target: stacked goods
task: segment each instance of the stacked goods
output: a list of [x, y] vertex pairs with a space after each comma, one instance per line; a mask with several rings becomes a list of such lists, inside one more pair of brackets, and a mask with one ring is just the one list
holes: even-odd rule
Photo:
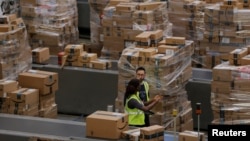
[[173, 0], [169, 1], [169, 6], [168, 10], [169, 14], [169, 19], [173, 24], [173, 35], [176, 36], [180, 36], [185, 37], [189, 40], [193, 40], [195, 41], [199, 40], [203, 38], [204, 26], [204, 14], [203, 10], [206, 3], [204, 1], [190, 0]]
[[[19, 86], [22, 88], [37, 89], [37, 106], [38, 104], [37, 111], [37, 116], [41, 117], [50, 118], [56, 118], [57, 116], [57, 105], [55, 102], [55, 96], [56, 92], [58, 89], [58, 74], [54, 72], [43, 71], [35, 70], [28, 70], [30, 71], [20, 73], [18, 77]], [[20, 93], [16, 93], [19, 94], [17, 97], [20, 96]]]
[[31, 58], [31, 50], [29, 45], [28, 44], [27, 32], [22, 18], [18, 18], [16, 14], [8, 14], [10, 15], [6, 15], [0, 16], [0, 79], [10, 79], [14, 80], [17, 78], [18, 74], [19, 73], [27, 70], [31, 68], [32, 59]]
[[[165, 37], [171, 35], [172, 35], [172, 30], [171, 26], [172, 24], [168, 22], [167, 6], [167, 2], [140, 2], [142, 3], [135, 2], [131, 2], [128, 0], [123, 0], [117, 1], [111, 0], [109, 4], [105, 7], [104, 11], [104, 15], [102, 21], [103, 35], [103, 44], [102, 53], [101, 57], [106, 58], [118, 60], [122, 52], [125, 48], [135, 44], [137, 42], [135, 37], [145, 31], [153, 31], [157, 32], [157, 30], [161, 30], [161, 34]], [[158, 36], [154, 39], [152, 39], [154, 43], [152, 43], [154, 47], [162, 38], [157, 38]]]
[[68, 66], [83, 67], [87, 68], [100, 69], [102, 70], [111, 68], [112, 65], [111, 60], [103, 59], [98, 58], [98, 57], [97, 53], [90, 53], [86, 51], [85, 44], [69, 44], [65, 47], [62, 58], [62, 66]]
[[250, 82], [249, 59], [245, 59], [249, 54], [249, 52], [244, 56], [245, 49], [242, 47], [241, 51], [237, 50], [231, 51], [230, 58], [235, 61], [229, 61], [218, 65], [214, 67], [212, 71], [213, 76], [213, 80], [211, 84], [211, 92], [212, 90], [211, 98], [211, 102], [213, 113], [214, 121], [213, 119], [212, 123], [217, 124], [249, 124], [249, 118], [250, 118], [249, 114], [250, 108], [249, 104], [250, 98], [249, 96], [250, 90], [249, 86]]
[[197, 53], [200, 57], [198, 62], [206, 68], [212, 68], [216, 65], [220, 64], [222, 60], [223, 61], [229, 61], [229, 52], [237, 48], [241, 48], [246, 47], [249, 43], [249, 34], [248, 36], [249, 28], [249, 23], [250, 19], [248, 15], [249, 15], [250, 11], [249, 9], [245, 9], [246, 6], [242, 2], [234, 0], [232, 1], [225, 0], [221, 3], [217, 3], [206, 6], [204, 10], [205, 17], [204, 18], [205, 26], [205, 30], [204, 35], [202, 40], [200, 40], [197, 46]]
[[185, 86], [192, 74], [191, 59], [194, 50], [194, 46], [193, 41], [187, 40], [183, 37], [167, 37], [158, 43], [157, 47], [129, 47], [124, 50], [119, 60], [118, 65], [118, 69], [119, 73], [118, 78], [118, 94], [116, 100], [116, 110], [122, 112], [123, 112], [123, 101], [126, 85], [132, 78], [135, 78], [135, 71], [138, 66], [144, 66], [146, 70], [147, 74], [146, 80], [149, 82], [150, 91], [149, 91], [151, 98], [158, 94], [163, 95], [164, 99], [157, 104], [152, 110], [155, 114], [150, 116], [150, 123], [155, 124], [162, 125], [171, 131], [173, 128], [173, 121], [172, 110], [177, 108], [178, 114], [177, 130], [180, 131], [192, 128], [192, 110], [191, 105], [187, 98], [187, 94], [185, 88]]
[[9, 92], [8, 95], [10, 98], [10, 102], [9, 113], [12, 114], [20, 115], [35, 116], [39, 116], [39, 93], [38, 89], [28, 88], [24, 88], [18, 88], [17, 90]]
[[45, 46], [50, 48], [51, 54], [56, 54], [64, 49], [65, 45], [71, 43], [78, 41], [78, 21], [77, 4], [76, 0], [62, 0], [48, 1], [26, 0], [20, 1], [21, 11], [21, 15], [26, 25], [28, 33], [29, 38], [29, 42], [32, 48], [32, 49]]
[[9, 113], [10, 102], [11, 100], [9, 96], [8, 97], [8, 93], [14, 91], [18, 89], [18, 82], [14, 80], [1, 80], [0, 83], [0, 113]]

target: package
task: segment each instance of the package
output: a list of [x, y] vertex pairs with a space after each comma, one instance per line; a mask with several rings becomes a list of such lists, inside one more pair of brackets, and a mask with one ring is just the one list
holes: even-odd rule
[[54, 72], [45, 71], [37, 70], [32, 70], [32, 69], [26, 72], [23, 72], [18, 75], [18, 80], [19, 84], [21, 87], [34, 88], [39, 89], [39, 94], [43, 94], [42, 95], [46, 94], [50, 94], [58, 90], [58, 73]]
[[46, 63], [46, 60], [47, 62], [50, 58], [50, 54], [49, 49], [48, 47], [38, 47], [40, 48], [33, 49], [32, 52], [32, 59], [33, 63]]
[[101, 111], [99, 110], [87, 116], [86, 121], [86, 135], [87, 137], [91, 137], [107, 139], [120, 139], [121, 137], [122, 132], [128, 130], [128, 114], [122, 113], [111, 112], [105, 111]]

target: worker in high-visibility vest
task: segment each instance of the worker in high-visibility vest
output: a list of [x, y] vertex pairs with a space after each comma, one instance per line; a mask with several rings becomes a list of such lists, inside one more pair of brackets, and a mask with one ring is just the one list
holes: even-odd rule
[[[144, 105], [147, 105], [151, 103], [152, 101], [152, 99], [150, 99], [149, 90], [149, 85], [147, 81], [145, 80], [146, 74], [146, 70], [145, 68], [141, 66], [136, 69], [136, 78], [140, 80], [140, 87], [138, 93], [139, 98], [143, 101]], [[144, 112], [145, 116], [145, 126], [150, 126], [150, 121], [149, 117], [152, 112]]]
[[126, 88], [125, 97], [124, 95], [124, 100], [125, 114], [126, 112], [129, 116], [129, 125], [132, 126], [141, 127], [145, 127], [145, 116], [144, 112], [146, 112], [153, 108], [162, 98], [162, 96], [158, 95], [157, 95], [151, 100], [152, 102], [147, 105], [144, 105], [143, 101], [138, 97], [138, 91], [140, 87], [140, 80], [136, 78], [135, 78], [131, 80], [130, 80]]

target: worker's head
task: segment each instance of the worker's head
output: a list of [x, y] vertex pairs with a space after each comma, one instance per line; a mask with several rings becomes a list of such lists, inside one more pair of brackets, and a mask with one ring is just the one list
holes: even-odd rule
[[140, 80], [135, 78], [133, 79], [131, 79], [128, 83], [126, 87], [126, 90], [124, 98], [124, 105], [126, 100], [126, 99], [131, 96], [131, 95], [136, 94], [140, 87], [139, 88], [140, 84]]
[[145, 77], [146, 73], [146, 71], [144, 67], [138, 67], [136, 70], [136, 78], [140, 80], [141, 81], [143, 81]]

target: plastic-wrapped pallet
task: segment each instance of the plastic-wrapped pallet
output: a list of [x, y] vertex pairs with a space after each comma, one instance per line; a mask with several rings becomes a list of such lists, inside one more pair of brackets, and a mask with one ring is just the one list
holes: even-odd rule
[[59, 51], [63, 51], [64, 47], [68, 44], [77, 42], [79, 38], [78, 23], [78, 17], [77, 4], [76, 0], [65, 0], [43, 1], [39, 1], [35, 0], [27, 1], [24, 0], [20, 2], [21, 15], [24, 20], [25, 24], [26, 24], [29, 37], [29, 42], [32, 48], [33, 49], [39, 47], [43, 47], [45, 46], [50, 48], [50, 53], [55, 56]]
[[20, 18], [15, 14], [10, 14], [6, 15], [0, 16], [0, 51], [0, 79], [9, 79], [16, 80], [17, 77], [19, 73], [27, 70], [31, 68], [32, 58], [31, 53], [31, 49], [28, 43], [27, 32], [27, 31], [22, 18]]

